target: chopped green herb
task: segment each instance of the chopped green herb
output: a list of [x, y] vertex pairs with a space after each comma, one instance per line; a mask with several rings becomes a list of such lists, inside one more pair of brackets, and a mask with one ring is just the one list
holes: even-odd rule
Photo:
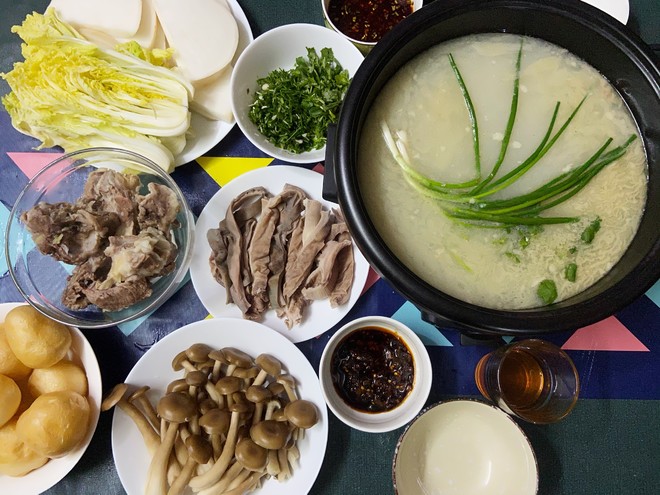
[[350, 82], [349, 74], [334, 57], [332, 49], [322, 48], [320, 57], [314, 48], [307, 48], [307, 57], [298, 57], [293, 68], [289, 70], [277, 69], [257, 81], [259, 89], [250, 108], [249, 117], [259, 130], [272, 144], [289, 151], [299, 153], [321, 148], [325, 145], [328, 124], [337, 122], [340, 107]]
[[504, 253], [509, 259], [516, 263], [520, 263], [520, 261], [521, 261], [519, 256], [512, 252], [507, 251], [507, 252]]
[[569, 247], [568, 254], [575, 254], [577, 251], [577, 247], [575, 246], [572, 246], [570, 249]]
[[537, 289], [537, 294], [545, 304], [550, 304], [556, 300], [557, 296], [557, 290], [555, 282], [548, 279], [544, 279], [539, 285]]
[[592, 242], [595, 237], [596, 233], [600, 230], [601, 224], [601, 220], [598, 216], [594, 221], [592, 221], [588, 227], [583, 231], [581, 235], [581, 239], [584, 243], [589, 244]]
[[571, 282], [575, 282], [576, 278], [577, 266], [575, 263], [570, 263], [565, 267], [564, 274], [566, 279]]

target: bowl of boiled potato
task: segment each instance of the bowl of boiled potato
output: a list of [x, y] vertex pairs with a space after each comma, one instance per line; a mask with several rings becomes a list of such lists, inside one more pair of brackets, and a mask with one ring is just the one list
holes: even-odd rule
[[89, 343], [77, 328], [65, 326], [46, 317], [25, 303], [0, 303], [0, 484], [7, 493], [38, 493], [46, 490], [58, 482], [73, 468], [89, 445], [98, 421], [102, 391], [100, 371], [96, 357]]

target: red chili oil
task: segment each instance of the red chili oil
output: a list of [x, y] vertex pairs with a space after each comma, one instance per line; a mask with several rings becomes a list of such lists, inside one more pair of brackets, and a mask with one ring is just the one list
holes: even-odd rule
[[334, 351], [331, 360], [331, 377], [336, 391], [349, 406], [362, 412], [377, 413], [388, 411], [393, 409], [403, 402], [412, 389], [414, 380], [414, 363], [411, 351], [399, 336], [388, 330], [377, 327], [366, 327], [352, 332], [341, 340]]
[[344, 34], [352, 39], [365, 42], [377, 42], [399, 22], [413, 11], [413, 0], [330, 0], [328, 6], [328, 15], [334, 26]]

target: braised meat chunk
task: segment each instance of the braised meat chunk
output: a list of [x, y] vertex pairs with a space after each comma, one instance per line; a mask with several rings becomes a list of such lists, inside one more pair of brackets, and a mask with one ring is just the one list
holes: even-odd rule
[[109, 236], [114, 235], [120, 225], [120, 220], [116, 213], [108, 212], [91, 212], [78, 205], [67, 203], [39, 203], [21, 215], [21, 220], [26, 226], [39, 250], [44, 254], [53, 256], [58, 260], [70, 264], [79, 264], [103, 251], [108, 244]]
[[41, 252], [67, 263], [77, 265], [69, 277], [62, 298], [63, 305], [78, 311], [93, 304], [102, 310], [115, 311], [128, 307], [150, 296], [152, 292], [150, 280], [173, 272], [179, 248], [171, 241], [171, 228], [178, 224], [176, 218], [181, 206], [171, 188], [153, 183], [148, 184], [148, 195], [138, 194], [142, 186], [139, 176], [100, 168], [90, 174], [82, 195], [75, 203], [38, 204], [22, 215], [21, 219]]

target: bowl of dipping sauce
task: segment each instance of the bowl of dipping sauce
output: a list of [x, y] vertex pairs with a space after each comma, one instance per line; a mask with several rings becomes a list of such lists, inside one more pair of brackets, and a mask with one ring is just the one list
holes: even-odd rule
[[484, 494], [535, 495], [538, 489], [538, 470], [537, 461], [530, 442], [518, 424], [508, 415], [494, 406], [477, 400], [465, 399], [457, 399], [437, 403], [428, 407], [414, 419], [402, 434], [395, 449], [392, 470], [395, 495], [460, 494]]
[[344, 326], [331, 337], [321, 357], [319, 374], [322, 392], [329, 408], [344, 423], [356, 429], [368, 432], [387, 432], [403, 426], [415, 417], [423, 407], [429, 395], [432, 379], [432, 369], [428, 352], [420, 339], [409, 327], [391, 318], [376, 316], [370, 316], [355, 320]]
[[402, 20], [423, 6], [423, 0], [321, 0], [326, 26], [342, 35], [350, 41], [365, 54], [369, 52], [383, 36]]

